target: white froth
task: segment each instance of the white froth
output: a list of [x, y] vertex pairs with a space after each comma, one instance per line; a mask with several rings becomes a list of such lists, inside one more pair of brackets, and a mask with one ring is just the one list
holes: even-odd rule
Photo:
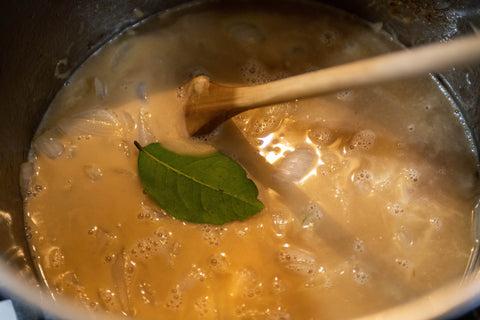
[[360, 253], [365, 251], [365, 245], [363, 240], [357, 240], [359, 239], [355, 240], [353, 245], [354, 251], [355, 251]]
[[374, 179], [373, 173], [370, 171], [365, 169], [361, 169], [354, 173], [352, 177], [352, 180], [355, 186], [361, 190], [366, 192], [370, 192], [372, 189], [372, 187]]
[[374, 146], [376, 139], [376, 135], [373, 131], [369, 130], [363, 130], [358, 132], [357, 132], [353, 137], [351, 141], [350, 148], [353, 149], [366, 150], [364, 151], [369, 150]]
[[83, 170], [85, 174], [91, 182], [95, 182], [99, 180], [103, 177], [103, 172], [101, 168], [98, 165], [94, 164], [88, 164], [90, 165], [85, 165], [83, 168]]
[[403, 172], [404, 177], [407, 181], [412, 183], [416, 183], [419, 181], [420, 175], [418, 171], [415, 169], [411, 168], [409, 169], [404, 169]]
[[443, 220], [439, 217], [432, 217], [434, 218], [430, 218], [429, 221], [434, 228], [438, 231], [441, 230], [441, 229], [443, 225]]
[[403, 207], [398, 203], [392, 203], [394, 204], [389, 204], [387, 207], [388, 212], [392, 215], [396, 216], [400, 216], [403, 215], [404, 211]]
[[353, 272], [353, 279], [357, 284], [364, 285], [370, 281], [370, 274], [362, 270], [356, 269], [354, 269]]
[[305, 213], [306, 213], [302, 223], [303, 228], [312, 227], [317, 222], [321, 219], [323, 218], [323, 214], [321, 206], [317, 203], [313, 201], [309, 203], [305, 209]]
[[279, 128], [283, 121], [282, 117], [275, 115], [260, 115], [250, 120], [250, 124], [248, 132], [251, 136], [258, 137], [262, 137], [270, 133], [275, 131]]
[[412, 267], [412, 262], [406, 259], [395, 258], [397, 259], [395, 259], [396, 264], [402, 268], [407, 269], [411, 269]]
[[315, 125], [315, 126], [309, 129], [307, 135], [308, 133], [308, 136], [312, 142], [319, 146], [324, 146], [328, 145], [333, 142], [333, 131], [328, 128], [324, 127], [320, 125]]
[[346, 90], [342, 90], [338, 92], [337, 92], [336, 96], [339, 100], [347, 102], [348, 101], [352, 101], [353, 97], [353, 90], [349, 89], [344, 89]]
[[170, 289], [167, 294], [167, 298], [165, 303], [165, 307], [168, 309], [177, 310], [182, 306], [183, 302], [183, 294], [181, 290], [180, 289], [179, 285], [177, 285]]

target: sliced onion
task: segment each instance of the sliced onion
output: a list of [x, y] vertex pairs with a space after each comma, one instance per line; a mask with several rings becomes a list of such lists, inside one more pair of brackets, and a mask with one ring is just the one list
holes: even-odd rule
[[54, 159], [62, 155], [65, 148], [63, 143], [49, 131], [47, 131], [35, 139], [33, 145], [36, 151], [37, 152], [41, 152], [48, 156], [49, 158]]
[[121, 126], [116, 116], [111, 111], [104, 109], [92, 109], [74, 115], [71, 117], [61, 120], [58, 125], [60, 131], [68, 135], [85, 135], [108, 136], [114, 135], [119, 136], [121, 135]]
[[146, 84], [143, 82], [139, 82], [136, 87], [136, 94], [138, 98], [142, 101], [147, 101], [147, 97], [148, 99]]
[[120, 125], [128, 132], [133, 131], [131, 130], [135, 129], [136, 125], [135, 121], [130, 113], [126, 111], [121, 111], [115, 113], [116, 116]]
[[105, 83], [100, 80], [99, 78], [95, 77], [94, 82], [95, 89], [96, 93], [98, 99], [103, 100], [104, 100], [108, 93], [108, 89]]
[[20, 168], [20, 177], [19, 182], [22, 195], [24, 199], [27, 197], [30, 186], [30, 182], [32, 177], [34, 174], [35, 170], [33, 162], [28, 161], [23, 163], [22, 164]]
[[150, 128], [149, 123], [149, 115], [148, 111], [144, 108], [141, 108], [139, 112], [138, 121], [138, 135], [139, 143], [142, 145], [147, 145], [149, 144], [157, 141]]

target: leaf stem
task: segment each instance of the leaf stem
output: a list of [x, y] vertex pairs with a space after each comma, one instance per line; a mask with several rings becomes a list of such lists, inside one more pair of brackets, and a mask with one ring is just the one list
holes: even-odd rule
[[134, 139], [134, 144], [138, 149], [139, 151], [143, 151], [143, 149], [141, 145], [135, 140]]

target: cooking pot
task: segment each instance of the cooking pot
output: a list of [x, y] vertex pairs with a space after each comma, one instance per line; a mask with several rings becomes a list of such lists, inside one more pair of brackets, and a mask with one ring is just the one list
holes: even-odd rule
[[[20, 192], [19, 170], [28, 153], [30, 141], [45, 111], [56, 93], [66, 82], [70, 74], [86, 59], [118, 32], [146, 17], [160, 11], [187, 4], [188, 0], [127, 0], [37, 1], [20, 0], [0, 2], [0, 39], [0, 188], [0, 291], [63, 319], [87, 319], [92, 317], [67, 301], [53, 301], [42, 289], [37, 280], [27, 244], [23, 218], [22, 198]], [[433, 0], [428, 2], [421, 0], [325, 0], [327, 4], [346, 10], [368, 21], [382, 24], [383, 28], [408, 47], [430, 42], [445, 40], [480, 28], [480, 3], [476, 0]], [[420, 319], [456, 316], [480, 305], [480, 282], [476, 251], [474, 251], [468, 276], [453, 283], [446, 284], [422, 297], [365, 318]], [[438, 75], [438, 80], [450, 94], [461, 113], [460, 117], [470, 129], [472, 142], [476, 145], [480, 138], [480, 65], [453, 69]]]

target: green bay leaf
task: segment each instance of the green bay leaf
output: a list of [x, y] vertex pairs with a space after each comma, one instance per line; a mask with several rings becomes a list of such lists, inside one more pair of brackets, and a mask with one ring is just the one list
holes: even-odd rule
[[179, 219], [191, 222], [219, 225], [236, 220], [241, 221], [257, 213], [263, 209], [263, 203], [257, 199], [258, 189], [252, 180], [248, 179], [244, 170], [239, 164], [227, 156], [219, 152], [201, 156], [181, 155], [168, 150], [158, 143], [152, 143], [142, 148], [136, 141], [135, 145], [139, 148], [138, 165], [139, 174], [143, 187], [147, 193], [151, 197], [169, 214]]

